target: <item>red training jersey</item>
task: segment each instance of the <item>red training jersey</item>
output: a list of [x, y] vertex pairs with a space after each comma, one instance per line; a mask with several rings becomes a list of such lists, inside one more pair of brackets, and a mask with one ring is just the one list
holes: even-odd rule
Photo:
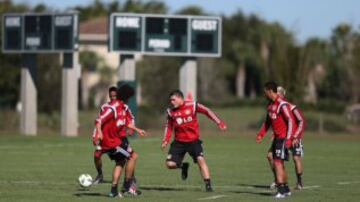
[[278, 97], [275, 101], [271, 102], [267, 107], [267, 114], [266, 121], [263, 123], [261, 128], [258, 134], [258, 138], [263, 138], [266, 134], [266, 133], [270, 126], [272, 127], [274, 133], [274, 137], [276, 138], [285, 139], [293, 139], [293, 137], [295, 133], [296, 128], [294, 115], [291, 112], [291, 105], [285, 100], [280, 97]]
[[[122, 113], [118, 114], [118, 120], [122, 120], [117, 123], [121, 125], [119, 126], [124, 126], [130, 124], [135, 125], [134, 123], [135, 121], [134, 117], [128, 105], [124, 104], [123, 107], [124, 111]], [[127, 135], [127, 128], [125, 127], [120, 127], [119, 134], [120, 138], [125, 138]]]
[[290, 104], [290, 108], [293, 115], [295, 119], [296, 126], [296, 130], [294, 134], [294, 138], [297, 139], [302, 139], [304, 132], [304, 131], [306, 124], [305, 119], [302, 112], [296, 105]]
[[169, 143], [173, 130], [175, 134], [175, 140], [181, 142], [191, 142], [199, 140], [199, 125], [197, 117], [197, 113], [201, 113], [206, 115], [210, 119], [214, 121], [218, 125], [224, 123], [212, 111], [203, 105], [196, 102], [190, 101], [185, 101], [183, 105], [177, 108], [173, 109], [167, 109], [167, 120], [165, 128], [165, 132], [163, 140], [163, 143]]
[[103, 140], [99, 143], [103, 150], [106, 150], [115, 148], [121, 144], [121, 140], [120, 138], [119, 131], [124, 130], [127, 121], [121, 118], [124, 113], [124, 103], [118, 100], [114, 100], [102, 106], [101, 112], [95, 122], [97, 125], [97, 123], [101, 123], [101, 127], [103, 135]]

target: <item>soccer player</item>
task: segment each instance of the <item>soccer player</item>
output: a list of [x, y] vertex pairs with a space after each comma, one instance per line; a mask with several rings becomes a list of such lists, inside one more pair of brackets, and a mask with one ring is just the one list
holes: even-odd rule
[[166, 165], [168, 169], [176, 169], [180, 168], [182, 170], [181, 175], [183, 180], [187, 179], [188, 173], [189, 163], [183, 161], [185, 154], [188, 153], [192, 158], [195, 164], [197, 163], [205, 184], [205, 189], [208, 193], [213, 191], [211, 184], [209, 169], [205, 160], [202, 146], [202, 142], [199, 138], [199, 125], [197, 117], [197, 113], [205, 114], [207, 117], [215, 122], [221, 130], [225, 131], [227, 128], [226, 124], [221, 120], [209, 109], [203, 105], [192, 101], [185, 101], [183, 93], [179, 90], [176, 90], [170, 93], [169, 99], [171, 107], [167, 109], [167, 121], [165, 129], [165, 132], [161, 147], [164, 150], [170, 142], [173, 130], [175, 134], [175, 139], [171, 144], [166, 161]]
[[118, 115], [126, 114], [124, 104], [121, 100], [114, 100], [109, 103], [103, 110], [95, 121], [96, 125], [96, 135], [100, 141], [100, 144], [102, 153], [108, 153], [110, 159], [115, 161], [115, 166], [113, 172], [112, 184], [110, 193], [109, 194], [110, 197], [122, 197], [122, 194], [118, 192], [118, 189], [117, 189], [120, 176], [121, 176], [121, 172], [127, 160], [130, 159], [133, 152], [131, 148], [127, 144], [122, 141], [119, 135], [119, 131], [124, 130], [124, 127], [134, 130], [139, 133], [140, 136], [145, 136], [145, 131], [136, 127], [124, 117]]
[[[136, 163], [138, 158], [138, 154], [133, 150], [132, 149], [132, 154], [128, 160], [126, 164], [124, 181], [123, 186], [123, 192], [132, 194], [133, 195], [138, 195], [142, 193], [137, 189], [135, 174]], [[128, 120], [126, 121], [135, 125], [135, 120], [133, 115], [130, 109], [125, 103], [128, 103], [129, 99], [134, 96], [135, 92], [133, 88], [127, 85], [122, 85], [118, 90], [118, 99], [122, 101], [124, 105], [125, 114], [119, 115], [125, 117], [123, 118]], [[126, 130], [126, 128], [125, 128], [119, 132], [119, 135], [123, 143], [127, 145], [130, 147], [129, 142], [127, 136], [130, 135], [130, 136], [134, 134], [134, 131], [130, 129]]]
[[[290, 103], [289, 103], [291, 107], [291, 111], [293, 114], [295, 119], [296, 125], [296, 129], [291, 149], [290, 149], [292, 153], [293, 157], [293, 161], [295, 166], [295, 171], [297, 179], [297, 181], [295, 189], [300, 190], [304, 189], [303, 188], [303, 183], [302, 179], [303, 169], [302, 158], [304, 154], [303, 149], [302, 138], [304, 133], [305, 125], [305, 120], [302, 112], [297, 106]], [[283, 87], [279, 86], [277, 90], [278, 90], [278, 94], [283, 98], [285, 98], [286, 92], [286, 91]]]
[[[305, 125], [305, 120], [303, 114], [299, 108], [295, 105], [289, 103], [291, 107], [290, 108], [293, 115], [295, 119], [296, 127], [296, 129], [293, 142], [292, 141], [292, 146], [290, 150], [292, 152], [294, 164], [295, 164], [295, 171], [297, 179], [297, 181], [295, 189], [300, 190], [304, 189], [303, 188], [303, 184], [302, 177], [303, 171], [302, 158], [304, 153], [303, 152], [303, 148], [302, 139], [304, 131]], [[276, 177], [274, 169], [273, 154], [271, 149], [270, 147], [267, 157], [269, 164], [274, 175], [274, 181], [270, 186], [271, 190], [272, 189], [276, 188]], [[286, 91], [282, 86], [278, 86], [277, 90], [277, 94], [280, 96], [285, 100], [285, 97]]]
[[271, 148], [273, 156], [274, 162], [273, 164], [275, 172], [277, 187], [278, 191], [274, 198], [284, 198], [291, 195], [291, 193], [287, 183], [287, 176], [284, 164], [284, 161], [288, 161], [288, 150], [291, 146], [294, 134], [295, 121], [290, 109], [291, 105], [287, 102], [277, 94], [277, 84], [274, 82], [267, 82], [264, 86], [264, 92], [266, 97], [269, 101], [267, 108], [267, 113], [266, 120], [263, 124], [256, 138], [256, 142], [260, 143], [265, 135], [268, 129], [272, 127], [274, 133], [274, 137], [273, 142]]
[[[119, 124], [123, 120], [124, 120], [135, 125], [134, 118], [129, 107], [124, 103], [127, 103], [130, 98], [134, 95], [134, 89], [127, 85], [123, 85], [118, 89], [114, 86], [109, 88], [109, 95], [110, 101], [101, 106], [101, 111], [103, 111], [106, 107], [110, 107], [111, 103], [118, 98], [122, 102], [125, 112], [118, 115]], [[135, 151], [132, 150], [132, 153], [126, 163], [124, 180], [123, 187], [123, 192], [129, 193], [133, 195], [135, 194], [137, 195], [141, 193], [138, 189], [137, 191], [136, 179], [134, 175], [135, 168], [138, 155]], [[94, 132], [94, 141], [96, 146], [96, 150], [94, 154], [95, 163], [98, 173], [97, 177], [95, 179], [93, 184], [97, 184], [103, 182], [102, 165], [101, 158], [103, 151], [99, 144], [100, 142]], [[130, 148], [129, 142], [127, 138], [127, 134], [131, 135], [134, 133], [132, 129], [126, 130], [126, 127], [121, 127], [121, 130], [119, 130], [119, 136], [123, 144]]]
[[[93, 183], [93, 185], [95, 185], [103, 182], [103, 178], [102, 163], [101, 157], [103, 154], [102, 150], [101, 149], [100, 142], [97, 136], [96, 135], [96, 129], [94, 129], [93, 136], [93, 143], [95, 147], [94, 156], [94, 161], [95, 167], [97, 171], [97, 175]], [[117, 88], [114, 86], [113, 86], [108, 89], [109, 97], [109, 102], [106, 103], [101, 106], [100, 114], [104, 109], [104, 108], [117, 99]]]

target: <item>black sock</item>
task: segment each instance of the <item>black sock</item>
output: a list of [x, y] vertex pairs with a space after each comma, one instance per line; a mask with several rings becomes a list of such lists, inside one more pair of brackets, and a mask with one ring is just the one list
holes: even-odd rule
[[132, 178], [128, 179], [127, 178], [124, 182], [124, 187], [126, 191], [129, 190], [130, 187], [132, 183]]
[[278, 192], [281, 194], [288, 193], [286, 191], [286, 187], [284, 183], [279, 183], [277, 187], [278, 187]]
[[112, 184], [111, 189], [111, 193], [116, 194], [118, 193], [118, 185], [116, 185]]
[[102, 168], [101, 167], [96, 169], [98, 170], [97, 171], [98, 175], [103, 175]]
[[290, 189], [287, 183], [285, 185], [285, 193], [289, 193], [290, 191]]
[[302, 173], [298, 173], [296, 174], [297, 178], [297, 183], [302, 185]]
[[205, 184], [211, 186], [211, 182], [210, 178], [208, 179], [204, 179]]

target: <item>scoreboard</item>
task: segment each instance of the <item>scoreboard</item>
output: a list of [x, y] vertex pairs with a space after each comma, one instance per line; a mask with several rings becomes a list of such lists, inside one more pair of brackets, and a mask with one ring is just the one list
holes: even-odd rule
[[221, 57], [221, 40], [222, 22], [220, 17], [198, 16], [170, 15], [129, 14], [117, 13], [112, 13], [109, 22], [109, 50], [126, 54], [140, 53], [147, 55], [189, 56], [208, 57]]
[[25, 14], [7, 14], [3, 15], [2, 24], [2, 37], [3, 35], [2, 51], [6, 53], [30, 53], [53, 52], [74, 52], [78, 47], [78, 17], [76, 13], [51, 14], [23, 13]]

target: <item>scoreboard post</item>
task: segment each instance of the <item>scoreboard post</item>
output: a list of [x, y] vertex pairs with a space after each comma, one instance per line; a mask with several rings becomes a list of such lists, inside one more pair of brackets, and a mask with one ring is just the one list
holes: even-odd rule
[[22, 109], [21, 108], [20, 125], [20, 130], [22, 134], [27, 135], [36, 135], [37, 131], [37, 94], [36, 81], [35, 83], [36, 77], [36, 67], [37, 65], [36, 54], [27, 53], [22, 55], [21, 79], [21, 92], [20, 96]]

